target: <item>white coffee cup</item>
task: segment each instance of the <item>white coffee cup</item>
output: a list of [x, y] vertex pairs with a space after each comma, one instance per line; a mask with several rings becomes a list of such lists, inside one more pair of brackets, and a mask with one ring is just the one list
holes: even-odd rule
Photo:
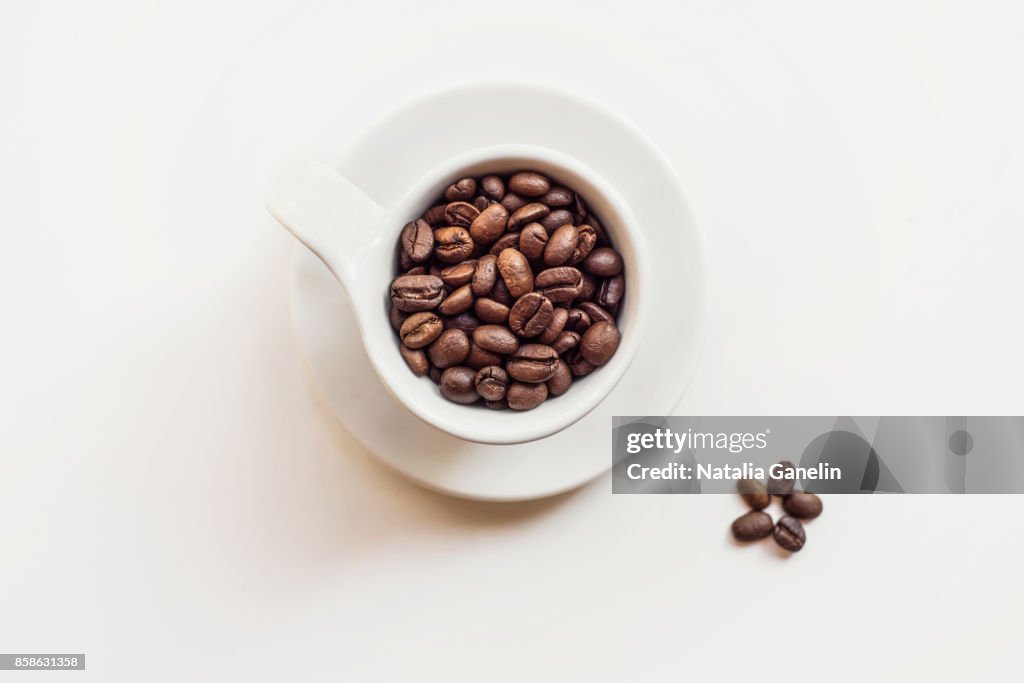
[[[348, 293], [361, 336], [374, 369], [390, 392], [421, 420], [458, 438], [488, 444], [515, 444], [543, 438], [574, 424], [597, 406], [624, 376], [640, 345], [651, 297], [649, 262], [641, 227], [620, 195], [595, 172], [578, 161], [553, 150], [529, 145], [505, 145], [480, 148], [445, 161], [424, 175], [393, 207], [383, 208], [326, 163], [307, 162], [293, 166], [277, 178], [267, 195], [267, 207], [273, 216], [326, 264]], [[480, 405], [461, 405], [446, 400], [429, 378], [414, 376], [399, 352], [399, 340], [389, 321], [390, 283], [396, 277], [398, 237], [403, 227], [434, 203], [448, 185], [461, 177], [508, 173], [519, 170], [534, 170], [580, 193], [625, 261], [626, 294], [618, 318], [622, 341], [614, 357], [589, 375], [574, 381], [568, 392], [529, 411], [489, 410]], [[385, 162], [402, 164], [399, 156]]]

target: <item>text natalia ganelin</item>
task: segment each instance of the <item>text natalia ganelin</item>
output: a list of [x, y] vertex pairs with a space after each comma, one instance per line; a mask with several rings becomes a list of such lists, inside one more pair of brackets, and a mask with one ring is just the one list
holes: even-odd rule
[[680, 463], [672, 463], [659, 467], [647, 467], [634, 462], [627, 469], [627, 476], [633, 480], [656, 479], [688, 480], [697, 479], [705, 480], [776, 479], [817, 480], [840, 480], [842, 476], [840, 469], [823, 462], [813, 467], [787, 466], [781, 463], [775, 464], [766, 469], [748, 462], [738, 466], [705, 464], [687, 465]]

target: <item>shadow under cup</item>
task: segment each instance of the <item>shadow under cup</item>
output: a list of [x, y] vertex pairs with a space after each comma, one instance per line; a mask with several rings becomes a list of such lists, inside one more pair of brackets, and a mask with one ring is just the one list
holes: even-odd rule
[[[621, 339], [619, 348], [610, 361], [583, 378], [575, 378], [569, 390], [559, 397], [550, 397], [536, 408], [526, 411], [490, 410], [480, 402], [468, 406], [445, 400], [430, 377], [414, 377], [399, 352], [400, 341], [388, 322], [390, 299], [385, 295], [380, 318], [394, 347], [390, 354], [413, 382], [403, 382], [401, 399], [429, 423], [460, 438], [486, 443], [501, 444], [521, 443], [545, 437], [570, 426], [593, 410], [615, 386], [628, 368], [639, 346], [647, 307], [648, 263], [641, 230], [629, 208], [614, 189], [594, 172], [575, 160], [550, 150], [517, 146], [514, 151], [503, 148], [477, 151], [450, 161], [435, 170], [390, 212], [392, 224], [383, 226], [384, 239], [391, 251], [389, 277], [400, 275], [397, 255], [399, 235], [405, 224], [418, 218], [440, 198], [447, 187], [458, 179], [492, 174], [504, 176], [517, 171], [530, 170], [545, 174], [554, 185], [562, 185], [581, 195], [589, 213], [598, 219], [610, 243], [621, 255], [624, 261], [625, 293], [617, 318]], [[386, 294], [388, 280], [380, 284]]]

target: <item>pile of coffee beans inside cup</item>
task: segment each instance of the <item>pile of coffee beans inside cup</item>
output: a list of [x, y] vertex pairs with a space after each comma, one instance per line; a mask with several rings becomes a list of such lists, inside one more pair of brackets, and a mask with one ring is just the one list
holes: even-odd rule
[[[768, 485], [757, 479], [742, 479], [737, 484], [737, 491], [752, 510], [734, 521], [731, 528], [734, 537], [740, 542], [748, 542], [762, 539], [772, 535], [779, 546], [788, 552], [796, 552], [802, 549], [807, 538], [801, 520], [812, 520], [821, 514], [823, 507], [821, 499], [813, 493], [794, 491], [795, 477], [785, 476], [768, 481]], [[770, 504], [773, 496], [780, 498], [786, 514], [773, 524], [772, 518], [765, 510]], [[781, 461], [782, 472], [793, 472], [794, 465], [787, 461]]]
[[404, 226], [399, 239], [397, 276], [390, 285], [391, 323], [400, 336], [400, 352], [415, 375], [429, 375], [445, 398], [468, 405], [480, 401], [490, 409], [528, 410], [567, 392], [575, 378], [582, 378], [610, 360], [621, 342], [616, 321], [625, 290], [623, 258], [611, 245], [601, 225], [577, 193], [532, 170], [509, 174], [458, 179], [421, 217]]

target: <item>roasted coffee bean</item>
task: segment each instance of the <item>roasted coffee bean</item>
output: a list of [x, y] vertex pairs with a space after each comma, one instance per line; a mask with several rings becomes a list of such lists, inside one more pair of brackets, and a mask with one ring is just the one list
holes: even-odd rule
[[594, 275], [602, 277], [611, 277], [617, 275], [623, 271], [623, 261], [619, 253], [608, 247], [597, 247], [582, 261], [582, 269]]
[[474, 295], [479, 297], [488, 295], [494, 287], [497, 276], [497, 257], [489, 254], [481, 257], [477, 262], [471, 281], [471, 288]]
[[610, 243], [603, 226], [597, 218], [591, 214], [588, 214], [583, 222], [591, 226], [593, 229], [597, 237], [597, 246], [608, 246]]
[[518, 249], [520, 235], [517, 231], [516, 233], [507, 233], [501, 236], [491, 247], [488, 253], [497, 256], [504, 250], [509, 248]]
[[495, 201], [501, 201], [505, 194], [505, 185], [502, 179], [496, 175], [487, 175], [481, 179], [481, 189], [484, 195], [488, 198]]
[[498, 256], [498, 269], [511, 297], [517, 298], [533, 290], [534, 282], [532, 271], [526, 257], [516, 249], [509, 248], [502, 251]]
[[467, 358], [470, 346], [469, 338], [466, 332], [460, 329], [445, 329], [434, 342], [430, 344], [427, 351], [430, 361], [434, 366], [444, 369], [459, 365]]
[[777, 544], [784, 549], [790, 552], [796, 552], [802, 549], [806, 540], [806, 534], [800, 521], [794, 517], [790, 516], [784, 516], [779, 519], [774, 528], [774, 537]]
[[509, 383], [509, 377], [507, 372], [498, 365], [493, 365], [484, 368], [478, 371], [475, 377], [475, 386], [477, 391], [482, 398], [488, 401], [499, 401], [505, 398]]
[[554, 186], [538, 200], [550, 207], [563, 207], [570, 206], [573, 202], [573, 192], [566, 187], [558, 186]]
[[444, 214], [448, 204], [439, 204], [429, 208], [423, 215], [423, 220], [433, 227], [437, 227], [444, 223]]
[[435, 384], [439, 383], [443, 372], [441, 369], [431, 365], [428, 374], [430, 378]]
[[472, 178], [464, 178], [449, 186], [445, 191], [444, 196], [449, 202], [470, 200], [476, 193], [476, 181]]
[[595, 295], [597, 303], [607, 310], [614, 310], [620, 303], [623, 297], [625, 289], [625, 280], [623, 275], [621, 274], [603, 280], [599, 286]]
[[556, 397], [566, 393], [569, 389], [573, 381], [572, 374], [566, 362], [560, 359], [556, 364], [555, 371], [552, 376], [546, 383], [548, 390], [549, 396]]
[[471, 256], [474, 248], [474, 243], [468, 231], [464, 227], [448, 226], [439, 228], [434, 231], [435, 246], [434, 255], [437, 260], [445, 264], [453, 264], [463, 261]]
[[417, 266], [409, 269], [402, 274], [407, 275], [421, 275], [428, 274], [427, 269], [423, 266]]
[[506, 327], [493, 324], [479, 326], [473, 333], [473, 341], [483, 349], [501, 354], [512, 354], [519, 348], [518, 338]]
[[509, 180], [508, 187], [510, 191], [525, 197], [537, 197], [542, 196], [548, 192], [550, 188], [550, 181], [544, 176], [535, 172], [524, 171], [513, 174]]
[[508, 323], [511, 330], [519, 336], [527, 338], [537, 336], [547, 328], [553, 317], [553, 305], [547, 298], [537, 292], [530, 292], [519, 298], [512, 307], [508, 316]]
[[508, 192], [500, 201], [500, 202], [510, 214], [514, 212], [523, 206], [525, 206], [528, 202], [527, 200], [514, 193]]
[[465, 284], [454, 291], [439, 305], [438, 311], [445, 315], [457, 315], [468, 310], [473, 306], [474, 298], [469, 284]]
[[509, 408], [508, 404], [506, 400], [501, 400], [499, 401], [484, 401], [484, 406], [489, 409], [494, 410], [504, 410]]
[[564, 330], [573, 331], [582, 334], [591, 326], [591, 318], [587, 312], [579, 308], [573, 308], [568, 310], [568, 316]]
[[473, 201], [473, 205], [478, 211], [482, 211], [489, 207], [493, 202], [486, 197], [482, 195], [478, 195]]
[[391, 287], [391, 295], [392, 303], [401, 311], [409, 313], [433, 309], [443, 300], [445, 293], [444, 285], [440, 278], [429, 275], [414, 275], [410, 276], [400, 276], [393, 281]]
[[577, 225], [583, 223], [588, 213], [586, 205], [581, 196], [577, 193], [575, 193], [573, 199], [573, 206], [572, 210], [574, 215], [574, 221]]
[[581, 338], [580, 347], [584, 358], [590, 363], [596, 366], [604, 365], [615, 353], [620, 343], [620, 334], [614, 323], [602, 321], [590, 326]]
[[506, 368], [510, 376], [519, 381], [533, 383], [545, 382], [553, 376], [559, 359], [556, 350], [549, 346], [540, 344], [524, 344], [511, 356], [506, 364]]
[[569, 353], [566, 358], [573, 376], [576, 377], [584, 377], [594, 371], [596, 367], [584, 358], [579, 347]]
[[794, 517], [802, 519], [813, 519], [819, 516], [823, 509], [823, 504], [820, 498], [813, 493], [797, 492], [785, 496], [783, 500], [783, 507], [788, 514]]
[[573, 217], [571, 213], [564, 209], [557, 209], [552, 211], [540, 221], [543, 226], [549, 230], [554, 230], [564, 225], [572, 225], [573, 221]]
[[538, 342], [550, 345], [555, 341], [565, 328], [569, 315], [568, 309], [562, 308], [554, 308], [551, 321], [546, 329], [542, 332], [538, 338]]
[[445, 316], [442, 317], [446, 329], [458, 329], [470, 333], [482, 324], [479, 319], [471, 313], [467, 311], [451, 317]]
[[571, 349], [575, 348], [580, 344], [581, 336], [579, 333], [570, 331], [562, 331], [551, 345], [556, 351], [560, 355]]
[[582, 282], [580, 292], [577, 297], [576, 301], [582, 302], [591, 300], [595, 295], [597, 291], [598, 285], [596, 278], [588, 273], [582, 272]]
[[767, 486], [769, 493], [773, 495], [787, 495], [793, 492], [795, 484], [795, 467], [791, 461], [780, 461], [777, 467], [771, 468], [782, 476], [778, 478], [770, 477]]
[[449, 203], [446, 208], [444, 216], [446, 223], [450, 226], [469, 227], [472, 223], [481, 213], [479, 209], [472, 204], [462, 201]]
[[758, 511], [751, 511], [738, 518], [733, 522], [731, 527], [732, 533], [735, 539], [742, 542], [749, 542], [765, 538], [772, 534], [773, 530], [773, 524], [771, 516], [764, 512]]
[[762, 510], [770, 504], [771, 498], [764, 483], [756, 479], [741, 479], [737, 484], [737, 491], [747, 504], [754, 510]]
[[[576, 298], [582, 286], [582, 275], [576, 268], [563, 266], [547, 269], [538, 274], [534, 283], [531, 283], [531, 287], [535, 286], [537, 291], [543, 294], [555, 304], [568, 304]], [[509, 290], [515, 295], [510, 285]]]
[[444, 329], [444, 323], [436, 313], [427, 311], [412, 314], [405, 320], [400, 329], [400, 337], [404, 345], [412, 349], [420, 349], [430, 344], [440, 336]]
[[508, 211], [500, 204], [493, 204], [478, 214], [470, 224], [469, 231], [473, 240], [484, 245], [492, 243], [500, 237], [505, 230], [509, 217]]
[[476, 267], [476, 261], [472, 260], [468, 260], [455, 265], [443, 268], [440, 274], [440, 278], [448, 288], [453, 289], [460, 287], [468, 283], [472, 280]]
[[412, 349], [403, 344], [399, 346], [400, 352], [409, 367], [416, 376], [422, 376], [426, 375], [431, 367], [426, 354], [422, 350], [416, 349]]
[[506, 398], [509, 408], [520, 411], [533, 409], [541, 404], [548, 397], [548, 391], [546, 385], [542, 383], [536, 384], [513, 382], [507, 391]]
[[466, 366], [455, 366], [447, 369], [441, 374], [438, 384], [442, 395], [454, 402], [462, 404], [468, 404], [476, 402], [480, 398], [475, 386], [476, 371]]
[[571, 224], [565, 224], [555, 229], [548, 240], [543, 256], [545, 264], [549, 266], [559, 266], [565, 263], [573, 255], [578, 239], [577, 228]]
[[499, 275], [488, 297], [509, 307], [512, 303], [512, 298], [503, 280]]
[[502, 356], [481, 348], [475, 342], [471, 342], [469, 353], [464, 364], [476, 370], [480, 370], [481, 368], [493, 365], [500, 365], [502, 362]]
[[583, 311], [588, 315], [590, 323], [594, 324], [598, 322], [604, 322], [615, 323], [615, 318], [610, 313], [599, 305], [593, 302], [584, 302], [579, 305], [579, 309]]
[[582, 263], [590, 254], [595, 247], [597, 240], [597, 236], [592, 226], [585, 224], [577, 226], [578, 242], [568, 263], [574, 266]]
[[550, 210], [546, 205], [539, 203], [529, 203], [512, 212], [509, 217], [506, 229], [511, 232], [517, 231], [522, 227], [530, 223], [539, 221], [549, 214]]
[[530, 260], [538, 260], [543, 254], [548, 241], [548, 234], [546, 229], [539, 223], [531, 223], [523, 228], [519, 234], [519, 250]]
[[428, 270], [428, 274], [435, 277], [440, 277], [441, 272], [443, 269], [441, 265], [433, 262]]
[[400, 330], [401, 326], [410, 314], [402, 311], [392, 303], [389, 313], [389, 322], [396, 331]]
[[402, 250], [413, 263], [422, 263], [428, 260], [432, 254], [434, 243], [433, 231], [427, 220], [420, 219], [406, 224], [401, 234]]
[[505, 305], [488, 298], [478, 298], [474, 304], [474, 310], [478, 318], [483, 322], [489, 324], [506, 324], [509, 318], [510, 308]]

